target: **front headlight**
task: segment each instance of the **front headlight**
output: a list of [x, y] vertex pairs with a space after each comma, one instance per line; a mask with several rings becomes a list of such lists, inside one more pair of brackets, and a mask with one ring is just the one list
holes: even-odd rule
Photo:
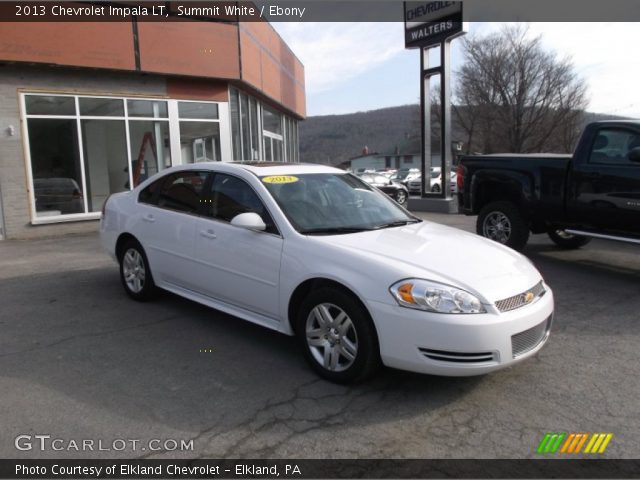
[[404, 307], [439, 313], [452, 314], [470, 314], [487, 313], [479, 299], [470, 293], [452, 286], [431, 281], [416, 279], [410, 279], [398, 282], [390, 287], [390, 292], [399, 304]]

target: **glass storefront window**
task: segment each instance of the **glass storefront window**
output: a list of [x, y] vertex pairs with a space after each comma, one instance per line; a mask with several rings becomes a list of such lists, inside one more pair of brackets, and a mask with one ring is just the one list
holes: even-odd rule
[[284, 161], [297, 162], [297, 121], [263, 104], [253, 97], [236, 89], [230, 89], [230, 110], [232, 134], [232, 144], [234, 159], [241, 160]]
[[80, 115], [85, 116], [109, 116], [124, 117], [124, 105], [122, 99], [95, 98], [87, 97], [79, 99]]
[[[228, 109], [216, 102], [116, 97], [26, 93], [20, 94], [23, 105], [26, 144], [32, 190], [32, 222], [49, 223], [48, 217], [70, 215], [69, 220], [97, 218], [105, 200], [111, 194], [133, 188], [151, 176], [173, 165], [211, 161], [249, 160], [292, 161], [295, 120], [263, 104], [257, 98], [231, 88]], [[228, 111], [229, 125], [221, 125], [221, 118], [226, 118]], [[231, 126], [231, 143], [226, 136]]]
[[74, 116], [76, 115], [75, 98], [68, 96], [54, 96], [28, 95], [25, 97], [26, 113], [29, 115], [54, 115], [65, 116], [69, 115]]
[[274, 156], [273, 161], [280, 161], [278, 162], [284, 161], [283, 154], [283, 144], [282, 140], [273, 139], [273, 146]]
[[171, 166], [169, 131], [168, 121], [136, 120], [129, 120], [130, 152], [132, 167], [132, 178], [134, 187], [151, 176]]
[[263, 130], [264, 130], [278, 134], [282, 134], [281, 116], [279, 113], [267, 107], [263, 107]]
[[243, 155], [241, 150], [240, 131], [240, 122], [239, 91], [232, 89], [230, 93], [230, 110], [231, 124], [232, 138], [233, 160], [242, 160]]
[[29, 143], [36, 215], [40, 217], [80, 213], [84, 213], [83, 187], [82, 176], [78, 147], [77, 126], [74, 119], [44, 119], [36, 118], [27, 120], [29, 135]]
[[128, 116], [133, 117], [167, 118], [168, 114], [167, 101], [144, 100], [131, 99], [127, 101]]
[[259, 141], [258, 111], [258, 106], [256, 98], [251, 97], [249, 100], [250, 124], [251, 138], [251, 153], [250, 160], [260, 160]]
[[267, 161], [273, 161], [272, 156], [272, 143], [270, 138], [269, 137], [265, 137], [264, 148], [264, 160]]
[[240, 98], [241, 117], [242, 133], [242, 148], [243, 153], [242, 160], [251, 160], [251, 136], [249, 116], [249, 112], [248, 97], [246, 94], [242, 94]]
[[99, 212], [104, 202], [110, 194], [124, 191], [129, 189], [129, 178], [125, 122], [121, 120], [81, 120], [84, 169], [86, 184], [87, 212]]
[[219, 119], [218, 109], [218, 105], [214, 103], [194, 102], [179, 102], [178, 104], [179, 114], [180, 118], [197, 119]]
[[184, 163], [192, 163], [216, 161], [221, 161], [220, 142], [220, 130], [218, 122], [204, 122], [180, 121], [180, 139], [181, 155]]
[[[72, 215], [75, 220], [80, 214], [95, 219], [107, 197], [114, 193], [129, 190], [147, 178], [172, 165], [171, 152], [171, 131], [169, 119], [169, 102], [189, 104], [175, 100], [131, 99], [111, 97], [24, 94], [25, 129], [33, 190], [33, 219], [44, 222], [49, 221], [45, 218]], [[211, 120], [207, 125], [208, 143], [202, 147], [203, 158], [220, 158], [220, 133], [219, 120]], [[193, 101], [188, 115], [218, 117], [218, 104]], [[183, 158], [183, 163], [194, 160], [191, 152]], [[178, 142], [178, 129], [174, 133]]]

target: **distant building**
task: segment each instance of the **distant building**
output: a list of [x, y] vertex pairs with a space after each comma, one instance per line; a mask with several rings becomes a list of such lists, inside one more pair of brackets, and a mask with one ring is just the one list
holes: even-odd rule
[[406, 168], [421, 168], [421, 153], [402, 154], [398, 153], [388, 154], [382, 154], [375, 152], [354, 157], [339, 165], [340, 168], [348, 169], [356, 173], [362, 172], [366, 170], [386, 170], [391, 169], [396, 170]]

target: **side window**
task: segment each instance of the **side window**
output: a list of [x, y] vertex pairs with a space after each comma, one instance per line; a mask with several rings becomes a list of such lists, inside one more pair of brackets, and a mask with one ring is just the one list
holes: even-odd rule
[[165, 179], [166, 178], [162, 178], [152, 183], [141, 191], [138, 197], [139, 202], [153, 205], [157, 205], [157, 200], [156, 195]]
[[278, 233], [274, 223], [264, 205], [252, 188], [243, 180], [233, 176], [224, 174], [215, 174], [208, 197], [205, 202], [205, 207], [206, 215], [219, 220], [229, 222], [236, 216], [242, 213], [254, 212], [260, 215], [267, 227], [266, 231], [270, 233]]
[[640, 135], [632, 131], [618, 128], [606, 128], [599, 131], [594, 141], [589, 158], [589, 164], [629, 165], [637, 165], [629, 161], [628, 154], [632, 149], [640, 147]]
[[157, 197], [157, 206], [163, 208], [194, 214], [199, 212], [202, 196], [202, 192], [207, 176], [207, 172], [195, 171], [183, 171], [165, 177]]

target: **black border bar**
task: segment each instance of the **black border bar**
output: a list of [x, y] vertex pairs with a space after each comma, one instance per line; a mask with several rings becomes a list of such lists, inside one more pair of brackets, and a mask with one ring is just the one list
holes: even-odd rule
[[55, 478], [78, 479], [189, 479], [193, 478], [204, 479], [264, 479], [268, 478], [293, 479], [340, 479], [359, 478], [382, 479], [446, 479], [451, 478], [472, 479], [522, 479], [547, 478], [640, 479], [640, 460], [604, 459], [558, 459], [475, 460], [469, 459], [429, 460], [363, 459], [347, 460], [343, 459], [257, 460], [242, 459], [226, 460], [135, 460], [115, 459], [111, 460], [27, 459], [0, 460], [0, 479], [48, 479]]
[[[149, 13], [136, 15], [139, 22], [150, 21], [154, 22], [181, 21], [192, 19], [215, 21], [259, 21], [268, 20], [274, 22], [404, 22], [404, 9], [402, 0], [238, 0], [176, 0], [168, 3], [163, 0], [70, 1], [46, 0], [2, 0], [0, 4], [0, 22], [75, 22], [89, 22], [130, 21], [132, 16], [108, 15], [109, 6], [130, 7], [143, 6]], [[545, 21], [572, 22], [640, 22], [640, 2], [636, 0], [543, 0], [528, 1], [504, 0], [463, 0], [464, 16], [463, 21], [474, 22], [506, 22], [510, 21], [529, 22]], [[104, 14], [72, 15], [54, 14], [54, 6], [78, 7], [87, 6], [104, 7]], [[220, 17], [201, 17], [188, 15], [184, 16], [178, 15], [180, 7], [220, 7]], [[226, 7], [234, 6], [252, 8], [253, 15], [226, 15]], [[153, 5], [166, 7], [167, 17], [153, 14]], [[19, 5], [30, 6], [29, 14], [17, 14]], [[270, 7], [274, 7], [274, 11], [283, 13], [276, 16], [270, 15]], [[283, 12], [294, 12], [287, 15]]]

